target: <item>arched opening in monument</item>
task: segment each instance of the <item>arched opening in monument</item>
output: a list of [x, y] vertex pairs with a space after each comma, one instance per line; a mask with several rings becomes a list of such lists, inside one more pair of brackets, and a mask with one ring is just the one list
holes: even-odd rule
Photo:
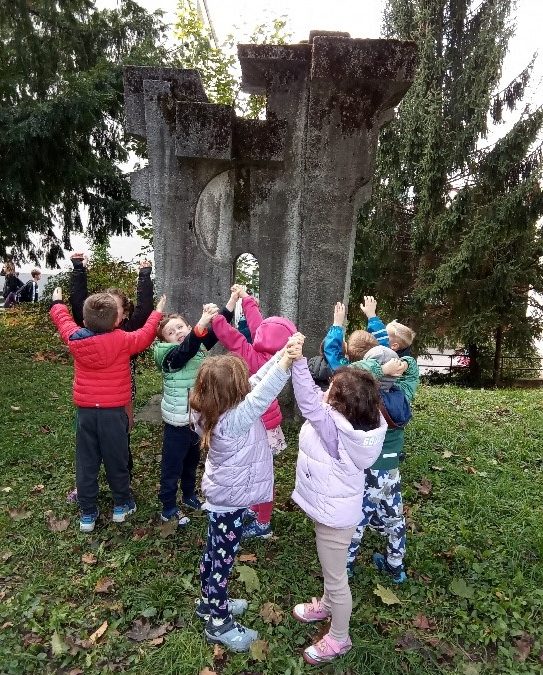
[[233, 277], [233, 282], [237, 284], [243, 284], [247, 289], [248, 293], [258, 298], [259, 296], [259, 264], [257, 259], [250, 253], [242, 253], [237, 258], [234, 264]]

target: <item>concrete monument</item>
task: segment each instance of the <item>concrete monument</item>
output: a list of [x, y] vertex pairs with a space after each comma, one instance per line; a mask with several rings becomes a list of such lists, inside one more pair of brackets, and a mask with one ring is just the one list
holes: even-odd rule
[[260, 296], [265, 315], [281, 314], [293, 320], [308, 337], [308, 355], [316, 351], [331, 319], [332, 305], [338, 300], [348, 300], [358, 210], [371, 193], [371, 181], [379, 129], [388, 120], [413, 80], [417, 50], [412, 42], [352, 39], [347, 35], [314, 31], [307, 43], [288, 45], [238, 45], [244, 91], [267, 95], [266, 120], [239, 119], [231, 107], [209, 103], [197, 71], [146, 67], [126, 67], [124, 73], [127, 132], [147, 141], [149, 165], [132, 175], [132, 196], [150, 206], [153, 224], [157, 289], [168, 294], [168, 310], [185, 311], [193, 321], [198, 317], [203, 302], [227, 299], [237, 256], [248, 251], [258, 259], [260, 274]]

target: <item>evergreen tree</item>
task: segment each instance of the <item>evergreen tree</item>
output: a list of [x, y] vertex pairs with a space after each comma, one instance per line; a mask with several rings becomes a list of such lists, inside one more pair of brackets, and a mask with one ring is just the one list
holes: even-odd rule
[[[132, 0], [123, 0], [116, 10], [97, 11], [94, 0], [12, 0], [0, 4], [0, 232], [0, 258], [10, 246], [16, 256], [37, 262], [44, 256], [47, 265], [54, 266], [64, 248], [70, 248], [70, 233], [83, 231], [79, 207], [85, 206], [89, 216], [87, 233], [96, 240], [104, 239], [110, 234], [128, 233], [132, 227], [126, 215], [141, 208], [130, 198], [130, 187], [118, 165], [127, 161], [132, 144], [124, 137], [122, 67], [126, 63], [150, 64], [167, 60], [167, 51], [159, 45], [166, 31], [159, 14], [149, 14]], [[62, 232], [59, 238], [54, 232], [59, 224]]]
[[512, 29], [511, 16], [513, 0], [388, 0], [384, 23], [384, 36], [415, 40], [419, 46], [419, 65], [415, 82], [400, 105], [396, 117], [381, 133], [372, 198], [361, 214], [353, 274], [353, 299], [369, 292], [377, 295], [385, 313], [407, 322], [419, 332], [419, 346], [463, 344], [469, 346], [474, 372], [479, 366], [479, 353], [494, 351], [496, 380], [502, 347], [526, 353], [542, 326], [540, 313], [527, 318], [528, 290], [543, 291], [542, 257], [543, 244], [537, 223], [543, 211], [540, 182], [542, 163], [541, 148], [537, 144], [543, 123], [543, 109], [524, 110], [511, 130], [491, 147], [482, 147], [491, 127], [501, 123], [504, 110], [514, 111], [524, 98], [533, 62], [503, 91], [496, 92]]

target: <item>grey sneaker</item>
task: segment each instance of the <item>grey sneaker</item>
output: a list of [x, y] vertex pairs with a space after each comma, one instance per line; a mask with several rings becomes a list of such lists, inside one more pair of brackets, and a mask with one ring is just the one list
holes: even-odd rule
[[[244, 599], [230, 599], [228, 602], [228, 608], [231, 615], [236, 616], [240, 616], [248, 609], [248, 602]], [[196, 609], [195, 607], [195, 612], [198, 617], [202, 619], [208, 620], [210, 616], [209, 605], [203, 602], [201, 599], [195, 601]]]
[[205, 626], [205, 636], [208, 642], [216, 644], [221, 644], [235, 652], [244, 652], [248, 651], [252, 643], [258, 639], [258, 633], [251, 629], [245, 627], [232, 619], [221, 626], [214, 626], [210, 618]]

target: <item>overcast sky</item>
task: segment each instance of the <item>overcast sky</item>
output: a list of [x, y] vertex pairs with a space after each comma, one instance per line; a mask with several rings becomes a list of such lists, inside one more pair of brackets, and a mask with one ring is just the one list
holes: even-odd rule
[[[284, 16], [287, 21], [287, 30], [292, 34], [294, 42], [307, 38], [311, 29], [346, 31], [353, 37], [376, 38], [380, 36], [381, 21], [385, 0], [206, 0], [219, 43], [232, 33], [238, 42], [243, 42], [257, 25], [270, 22], [274, 18]], [[527, 64], [540, 45], [543, 22], [543, 0], [518, 0], [516, 16], [516, 36], [511, 40], [502, 75], [502, 87], [510, 82]], [[112, 253], [128, 261], [133, 259], [139, 254], [142, 243], [137, 237], [113, 237], [111, 243]], [[177, 0], [138, 0], [139, 4], [152, 11], [159, 9], [163, 11], [168, 22], [174, 23]], [[543, 55], [536, 62], [528, 101], [539, 102], [543, 101]], [[115, 8], [118, 4], [118, 0], [97, 0], [97, 6]], [[73, 241], [75, 249], [87, 247], [84, 238], [74, 236]], [[510, 117], [504, 126], [496, 131], [501, 135], [514, 118]]]

